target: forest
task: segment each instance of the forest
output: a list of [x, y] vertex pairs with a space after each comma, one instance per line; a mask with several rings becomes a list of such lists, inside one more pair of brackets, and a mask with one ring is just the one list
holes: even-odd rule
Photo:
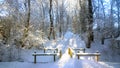
[[[62, 51], [63, 55], [69, 47], [72, 48], [80, 48], [82, 47], [86, 49], [86, 52], [94, 52], [98, 51], [102, 54], [101, 55], [100, 61], [105, 62], [118, 62], [119, 64], [118, 63], [118, 68], [120, 67], [119, 65], [120, 59], [119, 60], [120, 54], [120, 0], [0, 0], [0, 68], [1, 66], [1, 62], [12, 62], [16, 61], [23, 62], [33, 62], [32, 57], [32, 53], [35, 51], [41, 51], [41, 49], [46, 48], [57, 48]], [[71, 68], [68, 66], [64, 67], [58, 67], [61, 68]], [[13, 67], [4, 67], [3, 65], [3, 68], [15, 68]], [[26, 55], [31, 57], [27, 60]], [[78, 68], [76, 67], [70, 67], [73, 68]], [[117, 68], [117, 67], [113, 67], [113, 68]], [[44, 65], [43, 68], [45, 68]], [[52, 67], [55, 68], [57, 67]], [[80, 67], [83, 68], [85, 67]], [[112, 67], [107, 67], [110, 68]]]

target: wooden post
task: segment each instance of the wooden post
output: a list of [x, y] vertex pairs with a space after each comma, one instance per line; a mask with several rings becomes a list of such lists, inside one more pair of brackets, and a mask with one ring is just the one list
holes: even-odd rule
[[85, 53], [85, 47], [83, 50], [83, 53]]
[[[80, 58], [78, 54], [78, 60]], [[79, 50], [78, 53], [80, 53]]]
[[57, 54], [58, 52], [58, 47], [56, 50]]
[[[96, 60], [98, 63], [99, 59], [99, 55], [96, 55]], [[98, 51], [95, 53], [100, 53]]]
[[[54, 56], [54, 63], [55, 61], [55, 55]], [[55, 51], [53, 52], [55, 53]]]
[[62, 51], [60, 49], [60, 59], [62, 56]]
[[46, 50], [44, 47], [44, 52], [45, 54], [45, 50]]
[[68, 53], [72, 59], [72, 54], [73, 54], [71, 49], [69, 47], [68, 49]]
[[34, 62], [36, 65], [36, 52], [34, 52]]

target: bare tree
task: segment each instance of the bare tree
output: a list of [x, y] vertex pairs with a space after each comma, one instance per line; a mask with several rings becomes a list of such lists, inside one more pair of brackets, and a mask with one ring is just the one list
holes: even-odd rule
[[30, 0], [27, 0], [28, 5], [27, 18], [26, 22], [25, 23], [25, 28], [23, 34], [23, 35], [21, 42], [23, 48], [25, 46], [24, 42], [25, 44], [25, 39], [28, 35], [29, 28], [30, 24]]
[[49, 11], [50, 23], [50, 31], [48, 37], [49, 40], [52, 33], [53, 36], [53, 39], [55, 39], [55, 34], [53, 22], [52, 11], [52, 0], [50, 0], [50, 7]]
[[81, 29], [80, 27], [81, 34], [85, 32], [86, 32], [87, 28], [86, 27], [87, 23], [86, 20], [88, 11], [87, 13], [87, 6], [86, 8], [87, 2], [86, 0], [79, 0], [80, 12], [79, 13], [80, 21], [80, 25]]

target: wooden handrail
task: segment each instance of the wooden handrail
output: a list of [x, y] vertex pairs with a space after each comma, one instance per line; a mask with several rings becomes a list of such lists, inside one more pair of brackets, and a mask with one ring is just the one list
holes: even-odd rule
[[84, 54], [85, 52], [85, 48], [71, 48], [74, 50], [80, 52], [78, 51], [83, 51]]
[[[57, 51], [57, 53], [55, 52], [55, 50], [53, 49], [54, 50], [54, 53], [46, 53], [44, 52], [44, 53], [37, 53], [35, 52], [31, 55], [34, 56], [34, 63], [36, 63], [36, 56], [53, 56], [55, 62], [56, 59], [55, 59], [55, 56], [57, 56], [58, 55], [61, 58], [62, 55], [62, 51], [61, 50], [59, 52]], [[50, 49], [51, 50], [51, 49]], [[58, 49], [57, 49], [58, 50]]]
[[78, 56], [78, 60], [80, 56], [95, 56], [95, 59], [98, 63], [99, 59], [99, 56], [102, 55], [98, 52], [94, 53], [77, 53], [74, 55]]
[[34, 53], [31, 55], [36, 56], [34, 55], [39, 56], [46, 56], [57, 55], [59, 53]]
[[76, 53], [77, 56], [100, 56], [100, 53]]
[[40, 50], [44, 50], [44, 53], [47, 53], [45, 52], [51, 50], [52, 51], [56, 51], [56, 54], [58, 52], [58, 48], [44, 48]]

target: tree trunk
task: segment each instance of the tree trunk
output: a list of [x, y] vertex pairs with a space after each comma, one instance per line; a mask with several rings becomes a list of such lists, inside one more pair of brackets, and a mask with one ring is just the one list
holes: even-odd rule
[[92, 1], [90, 0], [88, 0], [88, 10], [89, 8], [88, 15], [88, 31], [87, 29], [88, 33], [87, 36], [88, 40], [88, 44], [86, 45], [88, 49], [89, 48], [91, 47], [91, 43], [94, 39], [93, 30], [92, 31], [93, 25], [93, 18], [92, 5]]
[[25, 39], [28, 35], [29, 28], [30, 24], [30, 0], [28, 0], [28, 11], [26, 12], [28, 12], [27, 16], [27, 20], [25, 24], [25, 27], [22, 40], [21, 39], [21, 44], [23, 48], [25, 45]]
[[117, 11], [118, 23], [118, 36], [120, 36], [120, 5], [118, 4], [120, 4], [119, 0], [116, 0]]
[[28, 14], [27, 21], [25, 25], [26, 28], [28, 28], [30, 24], [30, 0], [28, 0]]
[[104, 41], [105, 39], [103, 33], [101, 39], [101, 44], [104, 45]]
[[52, 0], [50, 0], [50, 7], [49, 11], [50, 21], [50, 32], [48, 36], [49, 41], [50, 39], [51, 33], [53, 35], [53, 39], [55, 39], [55, 35], [53, 23], [52, 12]]
[[87, 23], [85, 19], [86, 19], [87, 15], [87, 10], [85, 9], [88, 9], [84, 6], [86, 6], [86, 0], [81, 0], [83, 1], [79, 0], [80, 12], [79, 11], [80, 23], [80, 30], [81, 34], [82, 34], [87, 31], [86, 24]]

